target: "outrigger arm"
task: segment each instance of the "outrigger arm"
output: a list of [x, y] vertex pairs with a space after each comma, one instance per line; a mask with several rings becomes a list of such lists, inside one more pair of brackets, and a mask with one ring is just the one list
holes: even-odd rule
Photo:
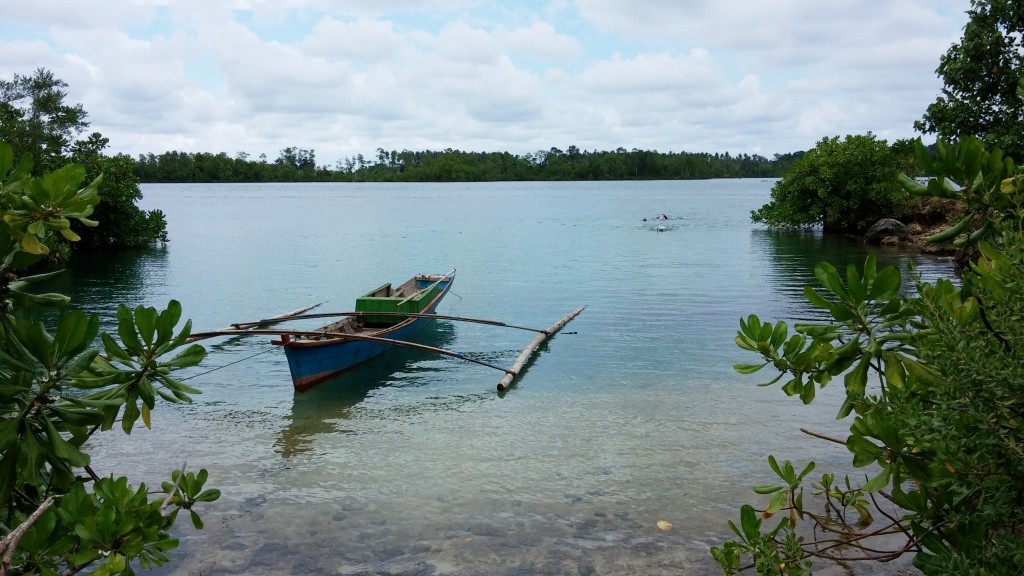
[[[536, 332], [545, 332], [544, 329], [515, 325], [493, 320], [447, 315], [420, 313], [390, 312], [375, 312], [336, 312], [332, 313], [296, 314], [286, 317], [274, 317], [273, 321], [277, 322], [295, 320], [340, 317], [361, 317], [365, 315], [371, 315], [375, 317], [388, 316], [400, 318], [418, 318], [469, 322]], [[245, 322], [232, 324], [233, 328], [256, 327], [262, 323], [267, 323], [270, 319], [254, 322]]]
[[416, 349], [441, 354], [502, 371], [506, 373], [496, 387], [499, 392], [506, 390], [513, 385], [515, 380], [538, 347], [549, 337], [554, 335], [584, 310], [587, 306], [581, 306], [547, 329], [538, 329], [489, 320], [432, 314], [372, 312], [374, 316], [391, 315], [402, 317], [409, 317], [471, 322], [531, 331], [539, 333], [522, 351], [511, 368], [505, 368], [470, 357], [458, 352], [402, 340], [341, 332], [325, 332], [305, 330], [287, 330], [262, 328], [281, 321], [315, 318], [354, 316], [363, 316], [361, 312], [328, 313], [318, 314], [303, 314], [319, 304], [258, 321], [235, 323], [229, 328], [191, 334], [188, 338], [189, 342], [209, 338], [224, 336], [272, 335], [280, 336], [283, 342], [288, 342], [292, 336], [304, 336], [313, 335], [346, 340], [360, 340]]
[[326, 336], [334, 339], [367, 341], [422, 350], [449, 356], [502, 371], [509, 372], [505, 368], [472, 358], [458, 352], [402, 340], [339, 332], [328, 332], [295, 330], [253, 329], [230, 328], [192, 334], [188, 339], [191, 341], [222, 336], [241, 335], [273, 335], [280, 336], [283, 342], [288, 342], [292, 336], [305, 336], [309, 335]]

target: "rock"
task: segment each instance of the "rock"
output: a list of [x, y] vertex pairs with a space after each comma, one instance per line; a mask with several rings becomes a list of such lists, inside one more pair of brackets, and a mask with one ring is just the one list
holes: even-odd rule
[[872, 243], [879, 243], [883, 240], [889, 237], [896, 237], [902, 240], [910, 237], [910, 232], [907, 226], [900, 221], [890, 218], [884, 218], [875, 223], [865, 234], [865, 241]]

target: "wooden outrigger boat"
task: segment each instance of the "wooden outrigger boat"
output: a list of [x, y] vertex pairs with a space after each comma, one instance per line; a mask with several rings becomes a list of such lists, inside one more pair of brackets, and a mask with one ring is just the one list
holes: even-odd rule
[[[357, 298], [355, 312], [306, 314], [316, 305], [257, 321], [236, 323], [225, 329], [191, 334], [189, 341], [227, 335], [277, 335], [270, 343], [284, 348], [295, 390], [302, 392], [374, 357], [395, 346], [414, 348], [451, 356], [506, 372], [497, 387], [500, 392], [509, 387], [538, 346], [583, 311], [584, 307], [578, 308], [548, 329], [529, 328], [496, 321], [436, 314], [436, 308], [450, 289], [455, 277], [455, 270], [445, 275], [417, 275], [393, 289], [389, 282]], [[430, 321], [436, 319], [471, 322], [538, 332], [538, 336], [525, 348], [511, 368], [503, 368], [448, 350], [418, 344], [409, 340]], [[309, 330], [287, 330], [267, 327], [283, 322], [311, 318], [339, 318], [323, 327]]]
[[[428, 318], [404, 316], [408, 314], [432, 314], [449, 290], [454, 280], [454, 271], [444, 276], [415, 276], [394, 289], [389, 282], [356, 299], [356, 315], [344, 317], [314, 331], [296, 335], [285, 333], [271, 343], [283, 347], [288, 361], [294, 387], [298, 391], [304, 391], [320, 383], [378, 355], [393, 346], [385, 340], [408, 340], [427, 324]], [[355, 339], [337, 335], [372, 337]]]

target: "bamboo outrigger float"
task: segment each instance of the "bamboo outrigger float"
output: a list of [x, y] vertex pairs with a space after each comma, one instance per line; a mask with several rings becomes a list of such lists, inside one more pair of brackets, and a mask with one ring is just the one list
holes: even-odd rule
[[565, 325], [581, 313], [586, 308], [583, 305], [567, 315], [548, 329], [543, 331], [534, 338], [521, 353], [511, 368], [507, 370], [505, 376], [498, 382], [497, 389], [499, 392], [511, 387], [519, 373], [532, 356], [533, 352], [549, 337], [561, 330]]
[[[538, 347], [584, 310], [585, 306], [575, 310], [547, 329], [538, 329], [491, 320], [435, 314], [436, 307], [454, 283], [455, 270], [448, 274], [415, 276], [395, 289], [388, 283], [358, 298], [355, 312], [322, 313], [306, 314], [318, 304], [256, 321], [234, 323], [228, 328], [191, 334], [190, 341], [222, 336], [277, 335], [270, 343], [284, 347], [295, 390], [302, 392], [394, 347], [407, 347], [445, 355], [505, 372], [497, 387], [500, 392], [509, 388]], [[537, 336], [530, 342], [509, 369], [466, 356], [458, 352], [411, 342], [410, 338], [431, 320], [461, 321], [537, 332]], [[339, 318], [333, 322], [314, 330], [288, 330], [270, 327], [284, 322], [318, 318]]]

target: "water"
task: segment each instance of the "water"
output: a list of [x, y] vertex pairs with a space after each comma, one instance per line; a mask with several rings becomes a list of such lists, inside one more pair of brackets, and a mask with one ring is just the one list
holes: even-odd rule
[[[842, 437], [848, 424], [834, 421], [841, 389], [827, 388], [810, 408], [731, 370], [732, 363], [752, 361], [733, 344], [739, 318], [753, 312], [765, 319], [808, 320], [820, 318], [800, 294], [818, 260], [861, 263], [867, 251], [858, 243], [811, 233], [781, 235], [751, 226], [748, 213], [768, 200], [771, 182], [756, 179], [677, 182], [427, 184], [148, 185], [143, 205], [165, 211], [172, 242], [165, 248], [81, 260], [55, 288], [72, 292], [78, 304], [111, 320], [117, 304], [162, 306], [177, 297], [197, 330], [212, 329], [321, 302], [323, 311], [351, 310], [355, 297], [383, 282], [458, 269], [457, 280], [439, 312], [545, 328], [581, 304], [587, 310], [545, 346], [514, 389], [500, 396], [493, 391], [501, 372], [412, 350], [397, 350], [306, 394], [293, 393], [283, 355], [263, 338], [209, 341], [207, 362], [189, 373], [189, 383], [204, 390], [193, 405], [157, 407], [152, 430], [139, 429], [128, 438], [112, 433], [93, 443], [94, 466], [101, 475], [114, 472], [158, 484], [175, 465], [210, 469], [210, 484], [223, 490], [221, 501], [201, 508], [207, 529], [195, 533], [184, 519], [175, 533], [183, 541], [174, 561], [156, 574], [701, 574], [712, 570], [708, 548], [721, 542], [741, 503], [758, 501], [748, 487], [770, 480], [767, 454], [849, 471], [847, 452], [802, 435], [799, 426]], [[438, 322], [422, 334], [421, 342], [457, 350], [500, 365], [510, 365], [532, 333], [464, 323]], [[946, 275], [952, 266], [945, 260], [890, 251], [880, 254], [882, 263], [915, 264], [925, 276]], [[672, 217], [666, 222], [642, 222], [662, 212]], [[659, 531], [658, 520], [673, 522], [673, 530]]]

